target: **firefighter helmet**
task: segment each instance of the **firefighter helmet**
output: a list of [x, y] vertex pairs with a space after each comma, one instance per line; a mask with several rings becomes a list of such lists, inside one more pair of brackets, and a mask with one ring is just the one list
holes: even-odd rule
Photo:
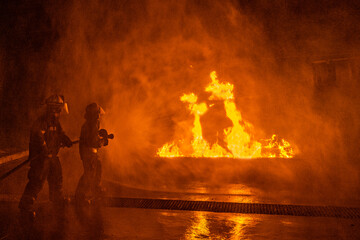
[[88, 105], [87, 104], [85, 116], [85, 119], [98, 119], [100, 116], [105, 114], [105, 112], [101, 106], [100, 106], [96, 103], [92, 103]]
[[64, 97], [65, 96], [61, 95], [54, 94], [46, 99], [45, 103], [47, 106], [47, 110], [51, 112], [55, 112], [59, 113], [63, 110], [67, 113], [69, 113], [67, 104], [64, 99]]

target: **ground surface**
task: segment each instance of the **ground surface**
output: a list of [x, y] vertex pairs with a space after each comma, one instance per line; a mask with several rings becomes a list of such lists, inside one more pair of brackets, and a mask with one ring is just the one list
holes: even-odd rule
[[[47, 201], [47, 187], [44, 188], [36, 204], [37, 216], [33, 224], [23, 225], [16, 205], [26, 183], [26, 176], [27, 168], [23, 168], [0, 183], [1, 200], [0, 205], [0, 239], [158, 239], [297, 239], [360, 239], [360, 218], [316, 217], [257, 214], [222, 213], [203, 211], [181, 211], [177, 210], [112, 207], [107, 207], [96, 204], [81, 207], [71, 204], [62, 208], [57, 208]], [[213, 201], [220, 202], [284, 204], [317, 205], [327, 205], [329, 199], [324, 199], [322, 203], [318, 198], [304, 198], [292, 197], [291, 193], [281, 195], [287, 198], [274, 197], [270, 194], [264, 194], [265, 189], [250, 187], [245, 184], [224, 184], [213, 189], [209, 189], [206, 182], [196, 181], [187, 186], [178, 186], [174, 189], [145, 189], [122, 185], [115, 181], [105, 180], [104, 184], [107, 188], [107, 195], [113, 197], [156, 199], [170, 199], [190, 201]], [[0, 174], [19, 163], [24, 159], [0, 166]], [[347, 206], [358, 208], [357, 202], [353, 200], [348, 203], [336, 201], [334, 205]]]

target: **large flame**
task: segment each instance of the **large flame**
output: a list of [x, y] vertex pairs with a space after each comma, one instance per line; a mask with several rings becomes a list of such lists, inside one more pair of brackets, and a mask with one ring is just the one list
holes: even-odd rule
[[[222, 100], [224, 104], [226, 115], [232, 122], [233, 126], [224, 129], [224, 140], [227, 145], [227, 150], [216, 143], [211, 145], [203, 138], [200, 118], [208, 109], [207, 103], [197, 103], [197, 96], [193, 93], [183, 95], [180, 100], [189, 104], [188, 108], [194, 116], [194, 126], [192, 129], [193, 139], [191, 142], [193, 152], [188, 156], [193, 157], [217, 157], [240, 158], [258, 158], [263, 157], [272, 158], [276, 157], [285, 158], [293, 158], [294, 152], [289, 142], [283, 139], [279, 139], [275, 134], [269, 139], [264, 139], [259, 142], [253, 139], [252, 135], [247, 132], [252, 128], [251, 124], [242, 119], [241, 113], [237, 109], [234, 100], [233, 90], [234, 86], [229, 83], [220, 83], [217, 78], [215, 70], [209, 75], [212, 81], [205, 89], [205, 91], [211, 93], [209, 100]], [[182, 153], [181, 148], [174, 142], [166, 144], [158, 150], [157, 155], [161, 157], [183, 157], [187, 155]], [[184, 140], [178, 140], [179, 143]]]

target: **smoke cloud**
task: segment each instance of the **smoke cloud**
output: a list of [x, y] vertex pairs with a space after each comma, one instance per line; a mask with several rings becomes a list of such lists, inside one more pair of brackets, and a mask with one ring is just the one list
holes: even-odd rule
[[[341, 190], [351, 195], [351, 191], [359, 188], [358, 140], [359, 134], [359, 110], [352, 107], [359, 99], [351, 88], [358, 87], [358, 73], [352, 73], [351, 79], [345, 72], [348, 66], [338, 67], [336, 86], [318, 91], [314, 76], [314, 61], [339, 53], [346, 54], [354, 52], [358, 45], [352, 34], [353, 23], [358, 21], [349, 7], [341, 5], [326, 6], [327, 12], [319, 12], [319, 6], [309, 1], [302, 6], [278, 1], [268, 3], [261, 1], [251, 4], [240, 1], [143, 1], [71, 1], [61, 6], [48, 5], [47, 11], [51, 17], [52, 26], [58, 28], [59, 38], [52, 52], [46, 71], [49, 89], [61, 89], [68, 101], [71, 114], [63, 118], [65, 130], [75, 138], [79, 134], [86, 105], [96, 101], [106, 110], [102, 125], [116, 136], [103, 151], [105, 163], [104, 178], [110, 177], [124, 184], [144, 187], [185, 185], [194, 180], [212, 183], [227, 183], [240, 182], [277, 189], [285, 188], [311, 189], [315, 192], [320, 189]], [[256, 139], [269, 138], [274, 133], [290, 142], [297, 150], [297, 157], [279, 173], [277, 168], [268, 164], [235, 169], [229, 163], [220, 168], [209, 169], [205, 162], [161, 160], [154, 158], [159, 147], [166, 143], [190, 133], [193, 117], [179, 98], [185, 93], [193, 92], [199, 96], [199, 102], [208, 101], [208, 96], [204, 89], [210, 81], [209, 73], [216, 70], [219, 79], [234, 84], [235, 101], [245, 120], [253, 124]], [[215, 103], [215, 107], [203, 116], [204, 135], [211, 142], [217, 141], [214, 135], [230, 124], [221, 106]], [[356, 59], [350, 63], [359, 66]], [[270, 161], [276, 166], [276, 161]]]

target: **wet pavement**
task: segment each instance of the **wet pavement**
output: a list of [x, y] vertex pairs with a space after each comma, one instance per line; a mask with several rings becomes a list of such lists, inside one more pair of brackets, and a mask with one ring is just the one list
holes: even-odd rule
[[95, 206], [80, 208], [70, 205], [60, 211], [47, 203], [41, 203], [38, 207], [37, 217], [33, 225], [21, 226], [17, 211], [16, 204], [1, 204], [1, 239], [291, 239], [360, 239], [360, 219], [349, 219], [314, 217], [303, 217], [245, 214], [216, 213], [197, 211], [184, 211], [122, 208], [111, 208]]
[[[91, 205], [79, 207], [75, 204], [70, 204], [62, 208], [54, 207], [47, 199], [47, 187], [43, 189], [35, 206], [38, 215], [33, 223], [24, 224], [17, 207], [18, 201], [26, 182], [26, 167], [0, 183], [0, 239], [160, 239], [299, 239], [360, 239], [360, 218], [354, 218], [295, 216], [260, 214], [245, 214], [228, 212], [194, 211], [171, 210], [167, 209], [132, 208], [131, 204], [125, 207], [115, 207], [122, 205], [105, 206], [95, 203]], [[212, 188], [206, 182], [196, 181], [188, 185], [171, 188], [141, 188], [122, 184], [113, 180], [105, 179], [104, 184], [108, 190], [107, 196], [115, 198], [153, 199], [157, 201], [161, 200], [225, 202], [255, 204], [253, 203], [280, 204], [299, 204], [311, 206], [321, 204], [317, 199], [306, 199], [302, 202], [296, 197], [275, 198], [268, 194], [264, 194], [266, 189], [256, 188], [243, 184], [226, 184]], [[1, 165], [1, 173], [19, 163], [24, 159], [5, 165]], [[359, 207], [354, 200], [349, 204], [339, 204], [343, 206]], [[293, 196], [289, 193], [282, 196]]]

